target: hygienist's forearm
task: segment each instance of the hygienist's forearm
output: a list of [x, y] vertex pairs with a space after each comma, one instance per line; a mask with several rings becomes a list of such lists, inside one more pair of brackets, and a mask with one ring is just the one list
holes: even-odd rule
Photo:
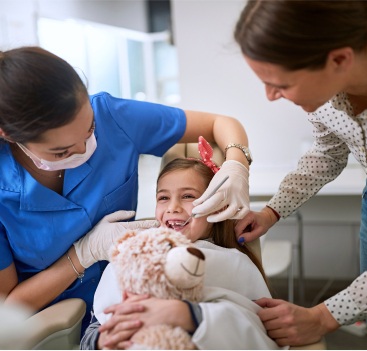
[[[194, 111], [185, 111], [186, 117], [186, 128], [184, 136], [181, 138], [180, 142], [185, 143], [194, 142], [198, 141], [198, 134], [204, 137], [209, 142], [215, 142], [223, 152], [228, 144], [233, 143], [242, 144], [240, 145], [248, 146], [248, 138], [245, 130], [241, 123], [234, 118], [216, 114]], [[227, 160], [236, 160], [244, 164], [248, 167], [247, 159], [241, 150], [235, 147], [228, 149], [227, 156]]]
[[[214, 123], [214, 137], [216, 142], [220, 148], [223, 152], [228, 145], [233, 143], [248, 147], [249, 143], [247, 135], [245, 130], [241, 123], [237, 120], [229, 117], [225, 118], [219, 116]], [[232, 147], [227, 150], [226, 155], [226, 160], [234, 160], [240, 162], [249, 168], [248, 162], [242, 150], [236, 147]]]
[[[8, 295], [5, 302], [13, 303], [15, 302], [22, 303], [37, 311], [41, 309], [54, 300], [59, 295], [67, 289], [77, 278], [77, 276], [65, 254], [63, 256], [50, 267], [17, 285]], [[75, 254], [74, 246], [69, 251], [69, 256], [77, 269], [82, 272], [80, 265]]]

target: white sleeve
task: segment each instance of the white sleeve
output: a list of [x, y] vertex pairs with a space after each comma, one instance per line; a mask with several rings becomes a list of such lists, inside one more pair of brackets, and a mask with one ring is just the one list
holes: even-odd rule
[[112, 264], [110, 262], [107, 266], [103, 273], [99, 283], [96, 290], [94, 297], [94, 302], [93, 306], [94, 314], [100, 324], [105, 323], [110, 317], [110, 315], [106, 315], [103, 311], [106, 308], [112, 305], [117, 304], [122, 302], [122, 292], [119, 286]]
[[235, 249], [230, 249], [219, 247], [211, 243], [200, 240], [194, 244], [205, 254], [206, 266], [204, 284], [205, 287], [217, 287], [233, 291], [252, 300], [258, 299], [264, 297], [271, 297], [269, 290], [259, 270], [248, 256]]
[[279, 347], [273, 340], [269, 338], [263, 325], [257, 314], [260, 307], [247, 298], [230, 290], [215, 288], [205, 288], [205, 294], [207, 302], [199, 303], [202, 310], [203, 319], [193, 336], [193, 341], [199, 349], [219, 349], [223, 350], [228, 349], [279, 349]]

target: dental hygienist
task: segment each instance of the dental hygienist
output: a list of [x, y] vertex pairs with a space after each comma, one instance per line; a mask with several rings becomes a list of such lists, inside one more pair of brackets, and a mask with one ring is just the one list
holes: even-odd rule
[[249, 165], [248, 142], [245, 130], [236, 119], [219, 115], [183, 110], [156, 104], [116, 98], [104, 92], [91, 96], [76, 72], [66, 61], [38, 47], [22, 47], [0, 53], [0, 283], [0, 294], [9, 302], [23, 303], [37, 311], [60, 300], [73, 297], [81, 298], [88, 304], [82, 330], [88, 325], [94, 293], [106, 264], [107, 252], [111, 244], [126, 228], [147, 227], [154, 225], [151, 221], [135, 222], [119, 222], [133, 217], [137, 204], [139, 155], [146, 154], [161, 156], [177, 142], [196, 142], [200, 134], [209, 141], [215, 141], [226, 154], [227, 159], [211, 182], [203, 198], [229, 173], [230, 178], [222, 187], [226, 196], [214, 196], [204, 203], [199, 198], [196, 213], [205, 214], [218, 212], [208, 218], [214, 222], [229, 218], [242, 218], [249, 210], [248, 169]]

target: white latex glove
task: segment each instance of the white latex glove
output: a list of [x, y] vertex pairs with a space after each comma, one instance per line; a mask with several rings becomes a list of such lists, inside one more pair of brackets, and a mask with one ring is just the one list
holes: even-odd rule
[[129, 219], [135, 215], [135, 211], [124, 211], [120, 210], [105, 216], [94, 226], [94, 228], [83, 237], [74, 243], [76, 253], [81, 265], [85, 268], [89, 267], [97, 261], [108, 260], [110, 256], [108, 256], [110, 247], [125, 233], [127, 229], [145, 229], [153, 227], [157, 227], [161, 224], [156, 220], [150, 220], [126, 222], [117, 222], [119, 221]]
[[[217, 222], [229, 219], [242, 219], [249, 211], [249, 173], [246, 167], [238, 161], [232, 160], [228, 160], [223, 163], [219, 171], [215, 174], [208, 187], [201, 197], [193, 202], [194, 207], [192, 213], [196, 219], [197, 218], [211, 214], [207, 219], [208, 222]], [[203, 202], [208, 195], [212, 192], [216, 185], [224, 179], [228, 174], [229, 178], [218, 190], [212, 197]]]

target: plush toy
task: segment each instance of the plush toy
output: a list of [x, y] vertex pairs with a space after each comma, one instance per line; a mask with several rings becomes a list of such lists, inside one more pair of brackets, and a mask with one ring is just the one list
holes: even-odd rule
[[[135, 294], [147, 294], [162, 299], [175, 299], [188, 300], [192, 302], [199, 302], [202, 298], [203, 283], [205, 268], [205, 257], [201, 250], [194, 247], [190, 241], [182, 234], [171, 229], [162, 227], [138, 231], [127, 231], [111, 252], [111, 259], [121, 290], [131, 292]], [[132, 349], [197, 349], [192, 341], [190, 336], [183, 328], [166, 325], [157, 325], [148, 327], [143, 327], [130, 338], [133, 343]]]

